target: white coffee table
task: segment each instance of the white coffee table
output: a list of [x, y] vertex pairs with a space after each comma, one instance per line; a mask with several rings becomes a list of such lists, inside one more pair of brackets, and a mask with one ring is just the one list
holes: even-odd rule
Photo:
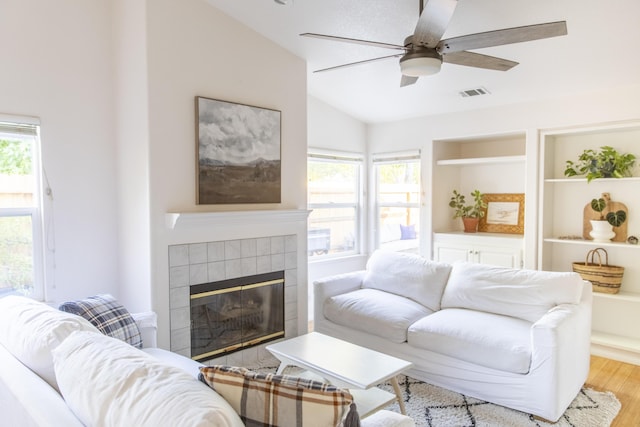
[[[396, 376], [409, 368], [413, 363], [316, 332], [307, 334], [266, 346], [266, 349], [281, 362], [276, 373], [280, 374], [288, 366], [297, 366], [320, 376], [333, 385], [349, 389], [357, 405], [361, 417], [363, 418], [397, 400], [402, 414], [406, 414], [405, 408], [401, 392]], [[395, 395], [374, 386], [389, 380], [395, 390]]]

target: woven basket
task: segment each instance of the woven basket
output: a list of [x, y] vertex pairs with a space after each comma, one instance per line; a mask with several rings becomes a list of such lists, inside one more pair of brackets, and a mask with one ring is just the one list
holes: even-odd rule
[[[624, 271], [624, 267], [608, 265], [608, 254], [604, 248], [596, 248], [588, 252], [584, 263], [578, 262], [573, 262], [573, 271], [579, 273], [582, 278], [592, 283], [593, 291], [614, 294], [618, 293], [622, 282]], [[605, 262], [603, 266], [600, 251], [604, 252], [605, 258]], [[597, 254], [598, 259], [598, 263], [594, 263], [594, 258]]]

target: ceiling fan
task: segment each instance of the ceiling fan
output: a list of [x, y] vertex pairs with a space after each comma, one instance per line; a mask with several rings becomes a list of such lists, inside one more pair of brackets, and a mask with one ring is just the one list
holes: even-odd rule
[[460, 36], [441, 40], [459, 0], [420, 0], [420, 14], [414, 33], [406, 38], [403, 45], [394, 44], [312, 33], [304, 33], [300, 36], [332, 40], [398, 50], [402, 52], [391, 55], [321, 69], [314, 72], [323, 72], [387, 59], [400, 57], [400, 66], [402, 75], [400, 87], [415, 84], [419, 77], [434, 74], [440, 71], [442, 62], [480, 68], [502, 71], [506, 71], [516, 66], [517, 62], [482, 54], [471, 52], [469, 50], [529, 41], [565, 35], [567, 34], [566, 22], [562, 21], [510, 28]]

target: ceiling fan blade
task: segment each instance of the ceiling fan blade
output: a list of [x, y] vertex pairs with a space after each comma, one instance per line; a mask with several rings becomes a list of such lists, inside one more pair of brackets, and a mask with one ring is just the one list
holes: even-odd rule
[[400, 87], [404, 87], [416, 83], [418, 79], [418, 77], [414, 77], [410, 76], [402, 75], [400, 86]]
[[511, 28], [467, 35], [443, 40], [437, 45], [438, 51], [442, 54], [447, 54], [451, 52], [457, 52], [502, 45], [529, 41], [559, 36], [567, 34], [566, 21], [555, 22], [525, 26]]
[[450, 21], [458, 2], [457, 0], [421, 0], [423, 6], [413, 37], [413, 43], [417, 45], [435, 48], [440, 41]]
[[443, 55], [443, 62], [472, 67], [501, 71], [507, 71], [517, 65], [519, 63], [513, 61], [477, 53], [465, 51], [460, 52], [454, 52]]
[[364, 40], [334, 36], [312, 33], [303, 33], [299, 35], [305, 37], [324, 39], [335, 41], [351, 43], [370, 46], [384, 48], [402, 50], [406, 50], [404, 46], [386, 43]]
[[391, 58], [396, 58], [401, 56], [404, 54], [397, 54], [381, 57], [365, 60], [355, 62], [326, 68], [313, 71], [315, 73], [329, 71], [337, 69], [349, 67], [364, 64], [383, 60]]

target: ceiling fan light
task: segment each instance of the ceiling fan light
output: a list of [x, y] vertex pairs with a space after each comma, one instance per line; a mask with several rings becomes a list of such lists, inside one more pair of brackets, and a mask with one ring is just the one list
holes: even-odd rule
[[438, 73], [441, 68], [442, 61], [440, 58], [428, 57], [414, 57], [412, 58], [401, 59], [400, 63], [401, 73], [406, 76], [413, 77], [418, 77], [430, 75]]

